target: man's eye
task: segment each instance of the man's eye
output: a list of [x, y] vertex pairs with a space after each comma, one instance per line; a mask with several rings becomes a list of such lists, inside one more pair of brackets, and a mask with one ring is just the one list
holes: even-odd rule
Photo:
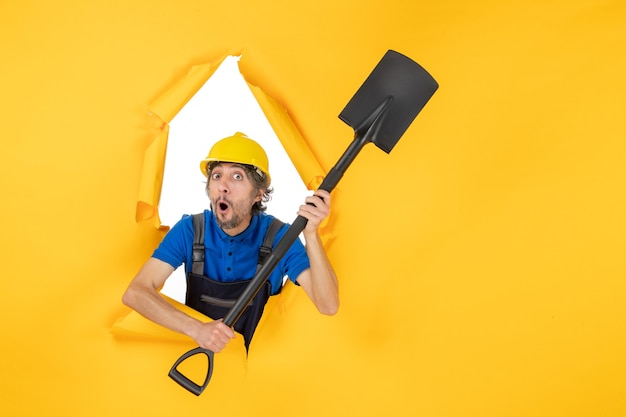
[[216, 180], [220, 178], [220, 174], [218, 173], [213, 173], [211, 176], [212, 179]]
[[241, 180], [243, 179], [243, 175], [238, 173], [237, 173], [233, 175], [233, 178], [236, 180]]

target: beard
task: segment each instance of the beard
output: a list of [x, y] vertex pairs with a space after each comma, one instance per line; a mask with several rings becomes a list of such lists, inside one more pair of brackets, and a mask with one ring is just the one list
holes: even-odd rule
[[239, 215], [237, 212], [233, 212], [231, 218], [227, 219], [220, 213], [216, 213], [215, 217], [217, 222], [218, 226], [224, 230], [233, 229], [237, 227], [241, 224], [243, 220], [243, 216]]
[[[241, 225], [244, 221], [250, 217], [252, 205], [254, 204], [254, 196], [252, 194], [248, 201], [239, 201], [235, 202], [223, 197], [211, 200], [211, 209], [213, 212], [218, 226], [224, 230], [234, 229]], [[228, 209], [228, 213], [223, 213], [220, 209], [222, 205], [226, 205]]]

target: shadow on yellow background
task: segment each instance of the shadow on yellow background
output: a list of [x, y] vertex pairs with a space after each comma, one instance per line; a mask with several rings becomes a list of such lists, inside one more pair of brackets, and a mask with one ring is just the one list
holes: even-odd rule
[[[6, 415], [164, 415], [200, 413], [240, 415], [558, 416], [623, 416], [626, 412], [626, 335], [625, 185], [626, 125], [624, 121], [626, 9], [622, 1], [430, 2], [317, 2], [313, 4], [240, 2], [84, 2], [24, 2], [0, 5], [2, 154], [0, 190], [3, 195], [1, 252], [4, 265], [0, 389]], [[111, 328], [128, 313], [119, 300], [126, 285], [163, 236], [152, 221], [134, 221], [144, 154], [163, 127], [146, 114], [151, 104], [193, 68], [242, 51], [241, 67], [249, 83], [262, 89], [285, 110], [324, 171], [331, 167], [352, 138], [352, 131], [336, 117], [387, 48], [399, 51], [421, 63], [437, 80], [441, 87], [389, 156], [366, 147], [339, 184], [333, 206], [333, 236], [327, 251], [340, 279], [342, 306], [337, 317], [321, 317], [297, 289], [266, 317], [247, 358], [237, 343], [217, 356], [214, 376], [203, 396], [195, 397], [166, 377], [171, 364], [194, 344], [179, 337], [113, 336]]]

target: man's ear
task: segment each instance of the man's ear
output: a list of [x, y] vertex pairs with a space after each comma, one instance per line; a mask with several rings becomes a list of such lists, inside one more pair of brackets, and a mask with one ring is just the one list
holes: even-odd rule
[[264, 189], [260, 189], [257, 191], [257, 195], [254, 201], [257, 202], [258, 202], [262, 201], [262, 197], [263, 197], [265, 191]]

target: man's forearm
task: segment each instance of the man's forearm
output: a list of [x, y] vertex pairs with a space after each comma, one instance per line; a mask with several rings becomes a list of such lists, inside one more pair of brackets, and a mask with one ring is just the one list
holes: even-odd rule
[[306, 248], [309, 257], [311, 268], [311, 297], [320, 312], [324, 314], [335, 315], [339, 307], [338, 282], [334, 271], [326, 254], [318, 232], [305, 234]]
[[166, 301], [156, 290], [147, 289], [132, 285], [127, 290], [123, 297], [123, 303], [133, 309], [146, 318], [156, 323], [169, 329], [186, 335], [193, 338], [194, 330], [201, 322], [179, 310]]

